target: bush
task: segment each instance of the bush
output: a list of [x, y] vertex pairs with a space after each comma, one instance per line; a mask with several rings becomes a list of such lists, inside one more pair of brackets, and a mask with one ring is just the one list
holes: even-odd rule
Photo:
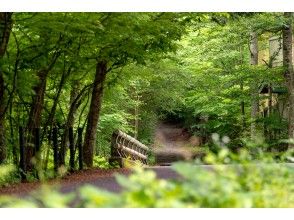
[[20, 178], [19, 173], [16, 167], [12, 165], [3, 165], [1, 166], [0, 167], [0, 187], [9, 185], [10, 184], [15, 183], [20, 181]]
[[93, 166], [96, 167], [100, 168], [107, 169], [111, 168], [111, 166], [105, 157], [99, 156], [95, 156], [93, 160]]
[[[234, 155], [231, 155], [225, 148], [217, 154], [208, 154], [205, 159], [208, 163], [215, 164], [214, 166], [200, 165], [184, 162], [174, 164], [172, 168], [184, 178], [180, 180], [169, 180], [157, 179], [155, 173], [150, 170], [146, 170], [138, 167], [134, 169], [134, 173], [128, 177], [119, 175], [116, 177], [118, 182], [124, 189], [121, 193], [115, 194], [98, 189], [93, 186], [85, 186], [79, 189], [77, 196], [73, 193], [64, 195], [46, 188], [28, 200], [4, 197], [0, 201], [1, 207], [17, 207], [21, 206], [36, 207], [67, 207], [71, 204], [76, 207], [294, 207], [294, 172], [293, 165], [287, 164], [277, 164], [270, 160], [255, 162], [250, 160], [250, 156], [246, 151], [242, 152], [238, 158]], [[231, 161], [231, 165], [217, 165], [224, 161], [228, 161], [227, 157]]]

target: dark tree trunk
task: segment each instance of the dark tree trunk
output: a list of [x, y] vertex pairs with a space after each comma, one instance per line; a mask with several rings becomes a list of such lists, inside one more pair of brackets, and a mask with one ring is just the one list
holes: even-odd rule
[[66, 124], [64, 130], [64, 134], [63, 134], [61, 146], [59, 156], [60, 154], [60, 165], [64, 165], [65, 163], [65, 159], [67, 147], [69, 146], [69, 142], [68, 138], [69, 133], [68, 132], [70, 127], [74, 127], [75, 117], [75, 115], [80, 104], [80, 101], [77, 100], [79, 91], [79, 82], [73, 82], [73, 83], [70, 95], [70, 99], [69, 112], [67, 116], [67, 119]]
[[[246, 127], [246, 122], [245, 107], [245, 102], [243, 101], [241, 101], [240, 105], [241, 111], [241, 115], [242, 127], [243, 131]], [[244, 88], [243, 86], [243, 82], [240, 83], [240, 88], [243, 93]]]
[[[4, 122], [6, 110], [5, 101], [5, 84], [1, 65], [0, 67], [0, 164], [4, 162], [6, 158], [6, 154], [5, 135], [5, 120]], [[12, 27], [12, 13], [8, 13], [2, 12], [0, 14], [0, 60], [4, 58], [2, 57], [5, 55]]]
[[46, 85], [48, 72], [47, 70], [43, 70], [38, 72], [39, 81], [37, 85], [34, 88], [34, 95], [32, 98], [32, 105], [30, 111], [27, 127], [27, 131], [26, 150], [25, 154], [26, 161], [25, 161], [27, 169], [28, 170], [32, 170], [33, 166], [32, 168], [31, 160], [34, 155], [34, 148], [32, 144], [33, 142], [34, 144], [34, 130], [35, 128], [39, 128], [41, 125], [41, 115], [43, 108]]
[[[285, 70], [284, 76], [288, 91], [289, 98], [288, 99], [289, 106], [288, 125], [288, 138], [293, 140], [294, 136], [294, 105], [294, 73], [293, 69], [292, 52], [292, 22], [291, 17], [292, 19], [292, 13], [290, 12], [286, 12], [285, 11], [284, 16], [287, 20], [286, 24], [283, 29], [282, 33], [283, 37], [283, 63]], [[289, 147], [294, 147], [294, 145], [290, 143]]]
[[9, 40], [10, 35], [12, 27], [12, 13], [4, 12], [0, 12], [0, 58], [2, 58], [6, 52], [7, 47]]
[[[42, 138], [42, 141], [44, 137], [47, 133], [48, 129], [49, 126], [52, 130], [53, 128], [55, 112], [56, 113], [57, 106], [61, 93], [63, 87], [65, 83], [65, 81], [67, 77], [66, 73], [63, 72], [63, 73], [60, 80], [56, 96], [54, 97], [53, 104], [49, 113], [49, 115], [44, 125], [44, 126]], [[51, 147], [47, 147], [46, 151], [46, 155], [44, 165], [44, 169], [47, 170], [47, 166], [49, 158], [50, 148]], [[60, 157], [58, 161], [60, 162]]]
[[2, 76], [2, 74], [0, 71], [0, 164], [3, 163], [6, 158], [6, 154], [5, 137], [5, 129], [4, 125], [5, 121], [4, 122], [5, 116], [5, 101], [4, 90], [5, 92], [4, 85], [4, 80]]
[[34, 88], [34, 93], [35, 93], [32, 98], [32, 104], [30, 110], [29, 117], [27, 125], [27, 138], [26, 142], [27, 146], [26, 153], [26, 163], [27, 169], [28, 171], [32, 170], [33, 167], [31, 163], [31, 160], [34, 155], [34, 151], [33, 147], [30, 143], [34, 143], [34, 139], [33, 134], [35, 128], [39, 128], [41, 125], [41, 119], [44, 102], [45, 93], [46, 89], [47, 77], [50, 71], [51, 71], [60, 55], [60, 51], [56, 51], [53, 55], [51, 60], [47, 67], [40, 70], [37, 74], [38, 78], [38, 82], [36, 86]]
[[[255, 122], [258, 117], [259, 109], [259, 94], [258, 81], [256, 84], [256, 82], [252, 84], [251, 93], [251, 137], [253, 140], [256, 136], [256, 122]], [[258, 37], [256, 32], [251, 32], [250, 35], [250, 64], [253, 65], [258, 65]]]
[[30, 130], [37, 127], [40, 127], [41, 123], [41, 113], [43, 108], [45, 92], [46, 88], [47, 76], [48, 72], [45, 70], [38, 72], [39, 83], [34, 87], [34, 93], [35, 93], [32, 99], [32, 104], [29, 117], [27, 129]]
[[[45, 134], [43, 136], [46, 134], [47, 130], [48, 127], [52, 127], [54, 120], [54, 118], [56, 111], [59, 99], [63, 88], [68, 75], [69, 75], [69, 73], [67, 74], [63, 72], [63, 73], [60, 80], [56, 94], [53, 100], [53, 104], [50, 111], [47, 119], [44, 125], [44, 132]], [[69, 71], [70, 73], [70, 70]]]
[[[243, 99], [240, 104], [241, 115], [242, 129], [244, 131], [246, 127], [246, 122], [245, 107], [245, 103]], [[240, 50], [240, 58], [239, 65], [243, 66], [243, 47], [241, 46], [239, 50]], [[240, 84], [240, 89], [243, 94], [244, 90], [243, 82], [241, 79]]]
[[83, 155], [84, 161], [87, 167], [92, 167], [93, 163], [94, 149], [96, 141], [96, 134], [100, 113], [102, 101], [104, 82], [106, 77], [107, 69], [107, 64], [105, 61], [101, 61], [97, 63], [96, 68], [96, 72], [94, 81], [92, 94], [89, 112], [88, 114], [86, 131], [84, 140], [83, 151]]

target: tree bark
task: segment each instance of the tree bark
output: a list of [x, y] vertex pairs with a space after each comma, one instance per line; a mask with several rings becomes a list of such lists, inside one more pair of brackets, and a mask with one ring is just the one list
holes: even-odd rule
[[7, 47], [9, 40], [10, 35], [12, 27], [12, 13], [4, 12], [0, 12], [0, 58], [2, 58], [6, 52]]
[[[283, 29], [282, 33], [283, 37], [283, 65], [285, 69], [284, 76], [286, 84], [288, 91], [289, 114], [288, 117], [288, 138], [293, 140], [294, 136], [294, 105], [294, 73], [293, 69], [292, 52], [292, 40], [293, 36], [292, 31], [292, 19], [291, 21], [292, 13], [290, 12], [286, 12], [285, 11], [284, 16], [287, 21], [286, 24]], [[289, 144], [289, 147], [294, 147], [294, 144]]]
[[140, 98], [139, 100], [139, 96], [137, 93], [136, 97], [135, 112], [135, 121], [134, 128], [135, 126], [134, 133], [134, 138], [136, 139], [138, 138], [139, 126], [139, 104]]
[[32, 99], [32, 105], [30, 111], [30, 112], [28, 123], [28, 127], [27, 125], [28, 130], [38, 127], [40, 127], [41, 123], [41, 113], [43, 106], [47, 80], [47, 76], [48, 72], [45, 70], [43, 70], [38, 73], [39, 82], [34, 88], [34, 92], [35, 94]]
[[[242, 126], [242, 130], [244, 131], [246, 127], [246, 122], [245, 107], [245, 103], [243, 99], [240, 103], [241, 117]], [[240, 53], [240, 58], [239, 65], [242, 66], [243, 64], [243, 48], [241, 45], [239, 49]], [[240, 84], [240, 89], [243, 95], [244, 89], [243, 82], [241, 79]]]
[[34, 148], [32, 144], [33, 142], [34, 144], [34, 128], [39, 128], [41, 124], [41, 115], [43, 108], [46, 85], [48, 72], [47, 70], [43, 70], [38, 72], [39, 81], [37, 85], [34, 87], [34, 91], [35, 95], [32, 98], [32, 105], [30, 109], [30, 112], [27, 127], [27, 136], [25, 154], [25, 163], [28, 171], [32, 170], [33, 166], [31, 163], [31, 160], [34, 155]]
[[[4, 162], [6, 158], [6, 154], [5, 135], [5, 115], [6, 111], [5, 104], [5, 83], [2, 68], [0, 65], [0, 164]], [[2, 12], [0, 14], [0, 60], [2, 60], [6, 52], [7, 47], [12, 27], [12, 13], [8, 13]]]
[[92, 94], [89, 112], [88, 114], [86, 131], [85, 136], [83, 147], [83, 155], [84, 161], [87, 167], [92, 167], [93, 163], [94, 149], [96, 141], [97, 126], [98, 124], [100, 113], [102, 101], [103, 93], [104, 82], [106, 78], [107, 68], [107, 62], [105, 61], [99, 61], [96, 66], [96, 72], [94, 81]]
[[[241, 101], [240, 105], [241, 113], [242, 129], [243, 131], [246, 127], [246, 122], [245, 107], [245, 102], [243, 101]], [[240, 83], [240, 88], [243, 93], [244, 88], [243, 86], [243, 82]]]
[[80, 102], [76, 100], [78, 98], [79, 88], [80, 87], [79, 82], [74, 81], [72, 85], [71, 91], [70, 94], [70, 99], [69, 112], [67, 116], [67, 120], [65, 126], [63, 135], [62, 140], [60, 151], [59, 156], [60, 154], [60, 165], [64, 165], [65, 163], [66, 150], [69, 145], [69, 141], [68, 139], [69, 135], [68, 132], [70, 127], [74, 127], [75, 117], [75, 115], [80, 104]]
[[[258, 118], [259, 106], [259, 92], [258, 83], [254, 82], [252, 85], [251, 92], [251, 130], [250, 128], [251, 134], [251, 139], [254, 139], [256, 136], [256, 119]], [[256, 32], [251, 32], [250, 35], [250, 65], [258, 65], [258, 36]]]
[[34, 155], [34, 149], [32, 145], [30, 144], [34, 143], [34, 130], [35, 128], [39, 128], [41, 125], [41, 119], [44, 102], [47, 81], [47, 77], [50, 71], [51, 71], [60, 55], [60, 51], [57, 50], [53, 55], [51, 60], [47, 67], [42, 69], [41, 70], [37, 72], [38, 79], [38, 83], [37, 84], [33, 89], [35, 94], [33, 95], [32, 100], [32, 104], [30, 110], [29, 117], [26, 129], [27, 129], [27, 137], [26, 144], [27, 146], [25, 154], [26, 160], [25, 159], [26, 166], [28, 171], [32, 170], [33, 166], [31, 162], [31, 160]]

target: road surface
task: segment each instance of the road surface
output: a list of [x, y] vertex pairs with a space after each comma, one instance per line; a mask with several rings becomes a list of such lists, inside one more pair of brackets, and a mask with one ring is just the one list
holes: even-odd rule
[[153, 147], [153, 151], [155, 155], [156, 164], [161, 165], [168, 165], [173, 162], [185, 160], [190, 160], [194, 159], [197, 155], [197, 150], [199, 150], [200, 141], [198, 137], [191, 135], [179, 124], [173, 124], [161, 122], [157, 126], [155, 134], [155, 139]]

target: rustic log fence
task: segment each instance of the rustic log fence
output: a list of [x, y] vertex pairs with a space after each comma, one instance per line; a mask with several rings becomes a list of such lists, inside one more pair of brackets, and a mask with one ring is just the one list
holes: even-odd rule
[[109, 160], [111, 164], [118, 163], [120, 167], [124, 167], [125, 163], [124, 162], [125, 160], [138, 161], [142, 163], [143, 164], [147, 164], [148, 162], [148, 155], [150, 151], [148, 147], [140, 142], [134, 138], [119, 130], [113, 132], [111, 144], [111, 156], [110, 160]]

